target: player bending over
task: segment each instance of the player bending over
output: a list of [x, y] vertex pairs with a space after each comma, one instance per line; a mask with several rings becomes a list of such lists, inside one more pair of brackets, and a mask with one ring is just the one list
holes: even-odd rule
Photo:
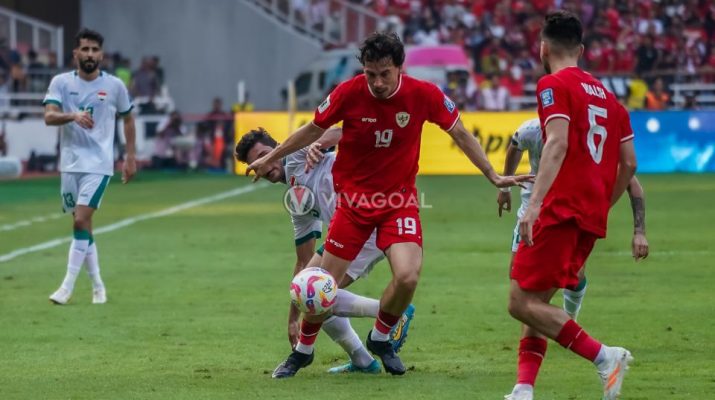
[[[291, 186], [287, 195], [294, 189], [302, 190], [302, 196], [312, 196], [313, 206], [310, 210], [302, 210], [301, 215], [291, 213], [297, 257], [294, 274], [309, 266], [317, 266], [321, 264], [322, 247], [315, 253], [316, 240], [321, 238], [323, 223], [329, 224], [335, 211], [335, 195], [333, 184], [332, 168], [335, 161], [335, 152], [322, 153], [318, 145], [314, 144], [287, 156], [281, 161], [276, 161], [266, 179], [273, 183], [283, 183]], [[374, 231], [354, 261], [349, 266], [345, 276], [339, 284], [340, 288], [332, 316], [323, 323], [322, 328], [334, 342], [340, 345], [350, 357], [349, 364], [329, 369], [330, 373], [353, 372], [380, 373], [381, 369], [379, 364], [367, 351], [346, 317], [377, 317], [380, 300], [359, 296], [343, 289], [359, 278], [367, 275], [378, 262], [384, 258], [384, 253], [376, 247]], [[249, 164], [271, 151], [277, 146], [277, 142], [262, 127], [245, 134], [236, 145], [235, 154], [238, 161]], [[410, 305], [393, 331], [390, 342], [397, 353], [405, 341], [411, 320], [414, 314], [414, 306]], [[289, 340], [293, 348], [297, 345], [299, 333], [299, 310], [291, 304], [289, 313], [288, 332]], [[327, 129], [320, 141], [327, 149], [336, 145], [343, 133], [340, 128]]]

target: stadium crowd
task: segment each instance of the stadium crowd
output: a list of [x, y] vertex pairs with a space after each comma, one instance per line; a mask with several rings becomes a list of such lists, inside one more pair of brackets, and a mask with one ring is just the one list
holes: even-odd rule
[[[482, 87], [506, 88], [511, 96], [524, 95], [524, 84], [534, 82], [543, 73], [539, 59], [539, 32], [545, 13], [553, 8], [565, 8], [579, 15], [585, 26], [585, 41], [584, 67], [599, 76], [616, 75], [630, 78], [629, 98], [624, 100], [632, 108], [661, 109], [673, 105], [667, 88], [670, 83], [715, 82], [715, 3], [705, 0], [627, 0], [623, 1], [607, 0], [586, 1], [576, 0], [352, 0], [387, 18], [408, 44], [427, 45], [454, 43], [462, 45], [473, 60], [475, 74]], [[686, 106], [694, 107], [692, 99], [686, 99]], [[483, 101], [475, 101], [483, 109], [488, 108]]]

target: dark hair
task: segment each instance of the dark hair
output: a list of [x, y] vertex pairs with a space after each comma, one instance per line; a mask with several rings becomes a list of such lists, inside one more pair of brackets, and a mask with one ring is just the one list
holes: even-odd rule
[[97, 42], [100, 48], [103, 46], [104, 37], [98, 32], [87, 28], [82, 28], [75, 36], [75, 48], [79, 47], [81, 39], [85, 39]]
[[573, 50], [577, 48], [582, 44], [583, 28], [581, 23], [576, 15], [568, 11], [563, 10], [559, 10], [546, 14], [545, 21], [542, 31], [542, 37], [567, 51]]
[[374, 62], [382, 60], [389, 57], [395, 66], [401, 67], [404, 62], [405, 56], [404, 46], [395, 32], [374, 32], [364, 40], [360, 48], [360, 53], [358, 58], [363, 66], [367, 62]]
[[250, 131], [242, 136], [242, 137], [236, 145], [234, 154], [237, 160], [246, 164], [249, 151], [258, 143], [259, 143], [276, 148], [277, 143], [264, 128], [258, 126], [258, 128]]

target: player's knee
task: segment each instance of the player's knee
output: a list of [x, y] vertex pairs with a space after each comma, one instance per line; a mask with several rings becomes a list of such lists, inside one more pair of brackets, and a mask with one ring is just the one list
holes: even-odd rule
[[408, 291], [415, 291], [419, 281], [419, 272], [415, 271], [409, 271], [398, 274], [396, 274], [394, 278], [396, 284], [401, 290]]
[[514, 318], [518, 320], [522, 319], [524, 315], [526, 304], [515, 297], [511, 295], [508, 307], [508, 311], [510, 315]]
[[76, 230], [89, 230], [89, 229], [91, 225], [91, 219], [87, 217], [79, 216], [75, 215], [74, 221], [73, 224], [73, 229]]

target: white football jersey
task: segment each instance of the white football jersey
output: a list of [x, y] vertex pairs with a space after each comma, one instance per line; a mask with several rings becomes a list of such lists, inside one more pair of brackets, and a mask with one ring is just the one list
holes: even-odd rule
[[312, 192], [315, 201], [312, 209], [306, 215], [291, 215], [294, 228], [294, 238], [297, 246], [312, 238], [321, 238], [323, 223], [329, 225], [336, 208], [336, 196], [333, 185], [332, 169], [336, 156], [335, 152], [328, 152], [320, 163], [313, 169], [306, 173], [305, 166], [308, 150], [305, 148], [287, 156], [284, 160], [285, 179], [288, 185], [292, 186], [301, 185], [306, 187]]
[[[543, 145], [542, 132], [539, 119], [535, 118], [526, 121], [522, 123], [513, 135], [512, 140], [519, 150], [528, 152], [530, 167], [531, 169], [530, 174], [535, 175], [538, 171], [539, 164]], [[528, 202], [533, 184], [527, 183], [521, 191], [522, 199], [522, 204]]]
[[76, 70], [60, 74], [54, 77], [42, 104], [57, 104], [64, 113], [87, 111], [91, 114], [94, 124], [92, 129], [84, 129], [74, 122], [63, 125], [60, 144], [61, 150], [60, 172], [74, 172], [113, 175], [114, 155], [113, 150], [117, 115], [125, 115], [131, 111], [132, 107], [126, 86], [117, 78], [102, 71], [96, 79], [89, 81], [82, 80]]

